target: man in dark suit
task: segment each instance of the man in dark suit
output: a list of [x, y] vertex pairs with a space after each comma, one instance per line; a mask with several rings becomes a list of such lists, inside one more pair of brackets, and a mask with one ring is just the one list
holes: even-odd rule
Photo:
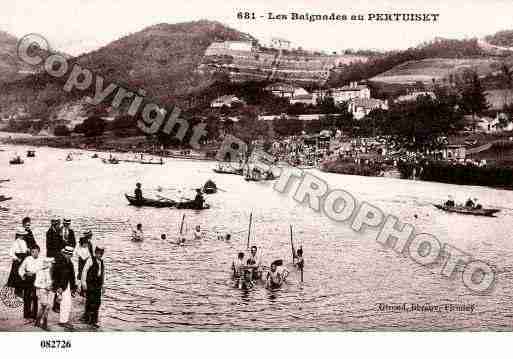
[[77, 289], [75, 272], [73, 264], [71, 260], [74, 251], [74, 247], [66, 246], [59, 255], [55, 257], [55, 263], [52, 269], [53, 290], [55, 290], [57, 299], [60, 303], [59, 322], [60, 326], [71, 329], [72, 327], [69, 321], [72, 308], [72, 297], [74, 297]]
[[51, 219], [51, 225], [49, 229], [46, 234], [46, 246], [47, 254], [46, 256], [50, 258], [54, 258], [58, 256], [60, 252], [65, 246], [60, 228], [60, 220], [56, 219]]
[[98, 327], [98, 320], [105, 275], [105, 271], [103, 259], [104, 249], [97, 246], [93, 256], [87, 260], [81, 280], [81, 286], [86, 292], [86, 299], [85, 314], [83, 318], [85, 322], [96, 328]]
[[64, 243], [65, 246], [70, 246], [74, 248], [76, 247], [76, 240], [74, 231], [70, 227], [71, 223], [71, 219], [64, 219], [63, 224], [62, 232], [62, 236]]

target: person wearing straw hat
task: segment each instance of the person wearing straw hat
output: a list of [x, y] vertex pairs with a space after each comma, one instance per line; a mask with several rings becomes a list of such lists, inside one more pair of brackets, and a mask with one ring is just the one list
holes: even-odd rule
[[83, 319], [86, 323], [96, 328], [98, 327], [98, 322], [99, 310], [101, 303], [101, 299], [105, 276], [105, 272], [104, 263], [102, 258], [104, 253], [104, 248], [97, 246], [95, 249], [94, 256], [88, 259], [86, 263], [82, 274], [81, 283], [82, 288], [86, 291], [86, 298], [85, 313]]
[[51, 218], [51, 225], [49, 229], [46, 234], [46, 248], [47, 252], [46, 256], [50, 258], [54, 258], [58, 256], [61, 250], [65, 247], [60, 228], [60, 220], [57, 218]]
[[63, 221], [63, 226], [61, 232], [62, 237], [64, 242], [64, 245], [67, 246], [76, 247], [76, 243], [75, 232], [70, 228], [71, 222], [70, 218], [65, 218]]
[[59, 321], [59, 325], [68, 329], [73, 328], [69, 321], [70, 321], [70, 315], [72, 307], [72, 297], [74, 297], [77, 289], [75, 273], [73, 264], [71, 260], [74, 251], [73, 247], [67, 246], [62, 249], [60, 254], [55, 259], [55, 264], [52, 271], [53, 287], [56, 294], [57, 301], [60, 302]]

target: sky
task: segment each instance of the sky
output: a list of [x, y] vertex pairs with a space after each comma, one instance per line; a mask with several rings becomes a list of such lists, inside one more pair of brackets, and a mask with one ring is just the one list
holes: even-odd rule
[[[237, 0], [206, 1], [194, 0], [180, 1], [164, 0], [19, 0], [8, 2], [4, 0], [0, 13], [0, 29], [18, 37], [33, 32], [47, 37], [53, 49], [75, 55], [93, 50], [121, 37], [158, 23], [175, 23], [203, 19], [219, 21], [240, 31], [249, 33], [265, 44], [274, 36], [289, 39], [293, 46], [312, 50], [339, 51], [346, 49], [403, 49], [437, 37], [458, 38], [480, 37], [506, 29], [513, 29], [513, 0], [507, 0], [443, 0], [403, 0], [389, 1], [363, 0], [359, 1], [333, 0], [280, 0]], [[358, 21], [318, 22], [268, 20], [268, 12], [275, 14], [305, 13], [318, 14], [362, 14], [366, 16], [370, 13], [440, 13], [439, 22], [401, 23]], [[256, 20], [242, 20], [237, 18], [237, 12], [256, 13]]]

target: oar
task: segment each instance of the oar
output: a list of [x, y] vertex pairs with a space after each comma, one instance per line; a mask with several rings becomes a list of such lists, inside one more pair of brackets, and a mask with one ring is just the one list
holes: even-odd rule
[[162, 196], [157, 194], [156, 196], [161, 199], [163, 199], [169, 201], [175, 202], [174, 200], [167, 197]]
[[294, 264], [294, 259], [296, 258], [296, 254], [293, 241], [293, 229], [291, 224], [290, 226], [290, 239], [291, 243], [292, 257], [292, 261]]
[[248, 231], [247, 243], [247, 247], [249, 250], [250, 244], [251, 227], [252, 223], [252, 213], [251, 211], [250, 215]]
[[185, 218], [185, 214], [183, 214], [183, 215], [180, 228], [180, 235], [182, 235], [184, 222]]

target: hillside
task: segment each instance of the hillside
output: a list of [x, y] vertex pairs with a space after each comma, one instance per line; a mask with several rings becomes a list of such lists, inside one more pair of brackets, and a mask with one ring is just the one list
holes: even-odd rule
[[492, 35], [485, 37], [485, 40], [489, 43], [493, 45], [502, 47], [513, 48], [513, 30], [503, 30], [505, 31], [500, 31], [493, 35]]
[[17, 38], [5, 32], [0, 31], [0, 84], [16, 81], [26, 76], [32, 69], [17, 57]]
[[[255, 40], [249, 36], [216, 22], [206, 21], [198, 21], [178, 24], [158, 24], [121, 38], [100, 49], [70, 60], [90, 69], [96, 74], [132, 89], [145, 89], [147, 96], [159, 101], [163, 104], [173, 103], [189, 92], [207, 87], [213, 80], [213, 75], [198, 72], [197, 69], [208, 46], [215, 41], [238, 40]], [[26, 108], [34, 116], [46, 117], [49, 112], [53, 114], [67, 102], [77, 101], [84, 93], [67, 93], [62, 90], [62, 79], [59, 83], [46, 74], [37, 74], [11, 84], [0, 94], [1, 117], [20, 112], [20, 108]]]
[[[390, 70], [371, 78], [371, 81], [383, 82], [399, 84], [412, 84], [418, 81], [428, 83], [433, 80], [439, 81], [452, 75], [460, 73], [467, 69], [475, 70], [481, 76], [486, 76], [492, 74], [500, 69], [500, 61], [492, 57], [485, 57], [481, 58], [467, 58], [461, 59], [439, 58], [432, 58], [416, 61], [409, 61], [396, 66]], [[509, 63], [513, 64], [510, 58]]]

